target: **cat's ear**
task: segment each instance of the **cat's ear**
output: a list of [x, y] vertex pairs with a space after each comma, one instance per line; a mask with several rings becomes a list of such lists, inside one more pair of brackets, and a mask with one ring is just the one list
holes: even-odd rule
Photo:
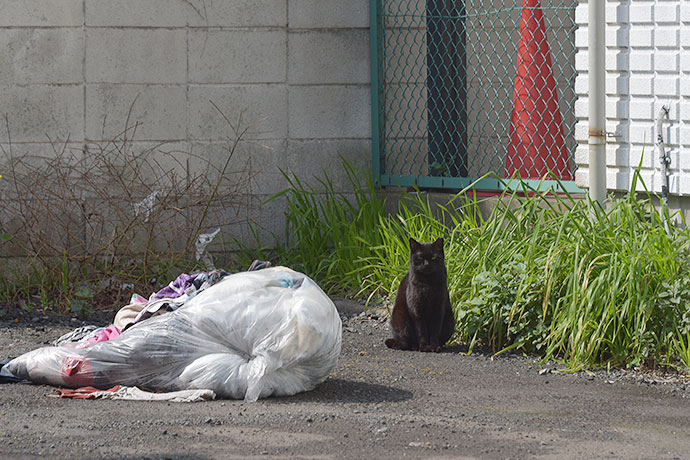
[[435, 246], [441, 249], [443, 249], [444, 245], [444, 239], [443, 237], [439, 237], [434, 243]]
[[413, 251], [419, 248], [420, 245], [421, 244], [411, 237], [410, 236], [409, 241], [410, 250]]

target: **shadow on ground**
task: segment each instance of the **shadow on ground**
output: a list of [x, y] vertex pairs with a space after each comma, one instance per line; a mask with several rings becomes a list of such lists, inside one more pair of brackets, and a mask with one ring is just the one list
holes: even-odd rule
[[364, 403], [397, 402], [408, 400], [413, 397], [413, 393], [409, 391], [393, 387], [375, 384], [335, 378], [330, 378], [315, 389], [311, 391], [303, 393], [290, 397], [271, 399], [278, 403], [313, 402], [342, 403]]

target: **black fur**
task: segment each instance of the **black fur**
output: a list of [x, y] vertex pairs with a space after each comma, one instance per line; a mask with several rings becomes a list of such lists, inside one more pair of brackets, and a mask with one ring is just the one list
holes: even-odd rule
[[455, 326], [455, 318], [451, 307], [447, 284], [447, 273], [445, 265], [442, 237], [431, 243], [419, 243], [410, 237], [410, 266], [398, 289], [390, 323], [393, 337], [386, 340], [385, 344], [390, 348], [402, 350], [416, 350], [424, 352], [437, 352], [452, 336]]

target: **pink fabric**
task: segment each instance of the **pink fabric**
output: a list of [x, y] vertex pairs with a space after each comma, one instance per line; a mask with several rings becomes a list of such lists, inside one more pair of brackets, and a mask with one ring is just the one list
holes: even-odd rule
[[118, 337], [121, 333], [119, 329], [115, 326], [109, 326], [103, 329], [102, 329], [97, 332], [96, 336], [89, 338], [88, 341], [90, 344], [112, 340]]
[[105, 390], [96, 388], [89, 386], [74, 389], [56, 389], [56, 395], [61, 398], [86, 399], [91, 399], [95, 398], [94, 393], [99, 392], [114, 392], [118, 390], [120, 386], [115, 386]]

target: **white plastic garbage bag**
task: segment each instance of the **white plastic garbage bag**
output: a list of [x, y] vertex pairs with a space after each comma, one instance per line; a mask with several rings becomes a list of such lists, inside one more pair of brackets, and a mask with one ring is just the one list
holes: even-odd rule
[[312, 389], [325, 380], [335, 366], [341, 347], [341, 321], [333, 302], [310, 278], [303, 274], [284, 267], [275, 267], [231, 275], [203, 291], [175, 311], [148, 319], [129, 328], [114, 340], [92, 344], [81, 348], [72, 344], [37, 349], [12, 360], [5, 367], [13, 374], [33, 382], [76, 388], [84, 386], [107, 388], [117, 385], [136, 386], [159, 391], [173, 391], [187, 389], [211, 389], [218, 396], [253, 401], [265, 397], [291, 395]]

